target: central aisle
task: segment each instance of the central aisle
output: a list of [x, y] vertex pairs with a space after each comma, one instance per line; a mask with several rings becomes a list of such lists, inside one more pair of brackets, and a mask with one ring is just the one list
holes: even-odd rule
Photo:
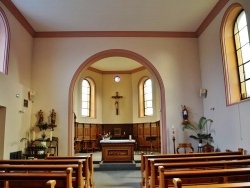
[[140, 188], [141, 175], [139, 170], [131, 171], [121, 170], [119, 171], [96, 171], [94, 172], [94, 176], [95, 188]]

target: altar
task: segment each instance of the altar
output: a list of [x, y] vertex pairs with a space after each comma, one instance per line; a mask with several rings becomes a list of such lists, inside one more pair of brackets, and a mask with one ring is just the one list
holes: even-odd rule
[[134, 159], [134, 150], [135, 140], [131, 139], [132, 140], [101, 140], [100, 143], [102, 147], [102, 161], [105, 162], [132, 162]]

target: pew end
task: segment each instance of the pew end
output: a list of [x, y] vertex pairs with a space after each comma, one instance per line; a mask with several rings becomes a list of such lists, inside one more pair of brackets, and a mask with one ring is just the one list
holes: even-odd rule
[[49, 180], [46, 184], [46, 188], [55, 188], [56, 182], [56, 180]]
[[180, 178], [173, 178], [173, 182], [174, 188], [181, 188], [182, 187], [182, 183]]

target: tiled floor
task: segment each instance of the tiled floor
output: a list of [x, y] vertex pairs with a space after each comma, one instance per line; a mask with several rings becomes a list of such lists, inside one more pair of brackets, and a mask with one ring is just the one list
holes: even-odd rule
[[94, 178], [95, 188], [140, 188], [141, 177], [141, 173], [140, 170], [136, 170], [132, 171], [120, 170], [122, 171], [95, 171], [94, 174]]
[[[138, 167], [138, 170], [121, 170], [111, 171], [113, 170], [104, 171], [94, 170], [94, 181], [95, 185], [94, 188], [140, 188], [141, 177], [141, 173]], [[101, 160], [102, 153], [100, 152], [94, 152], [93, 155], [93, 160], [95, 164], [94, 167], [98, 169], [98, 165]], [[141, 155], [136, 153], [134, 156], [134, 160], [137, 161], [137, 165], [141, 165], [140, 164]], [[91, 153], [77, 153], [76, 156], [84, 155], [88, 155]]]

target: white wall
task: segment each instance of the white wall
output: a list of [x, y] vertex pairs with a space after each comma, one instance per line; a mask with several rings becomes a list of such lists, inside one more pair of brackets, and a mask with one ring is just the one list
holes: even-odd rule
[[[250, 139], [248, 135], [250, 131], [250, 125], [249, 127], [250, 118], [249, 114], [250, 108], [250, 101], [245, 102], [229, 106], [226, 106], [225, 90], [225, 86], [223, 74], [223, 67], [221, 50], [220, 41], [220, 32], [221, 22], [225, 11], [231, 4], [236, 2], [242, 4], [246, 12], [248, 19], [248, 23], [250, 23], [250, 1], [238, 0], [231, 0], [209, 26], [203, 34], [199, 38], [199, 47], [201, 67], [202, 81], [202, 87], [208, 89], [208, 96], [204, 100], [204, 110], [205, 116], [214, 120], [213, 127], [215, 131], [214, 135], [213, 133], [215, 143], [213, 145], [221, 150], [229, 149], [234, 150], [242, 146], [249, 154], [250, 149], [249, 142], [250, 144]], [[250, 28], [248, 24], [248, 29], [250, 32]], [[209, 109], [214, 108], [214, 111]]]
[[[200, 78], [200, 69], [199, 64], [197, 39], [179, 39], [157, 38], [49, 38], [35, 39], [34, 46], [34, 57], [33, 61], [34, 65], [32, 75], [32, 85], [35, 92], [36, 90], [36, 101], [34, 102], [32, 116], [32, 124], [36, 121], [35, 115], [39, 109], [43, 109], [44, 111], [48, 111], [53, 108], [58, 112], [58, 126], [55, 130], [55, 134], [59, 136], [60, 141], [59, 146], [59, 154], [67, 154], [67, 140], [61, 138], [67, 138], [68, 127], [68, 95], [70, 82], [76, 70], [86, 59], [99, 52], [110, 49], [123, 49], [132, 51], [143, 56], [153, 64], [161, 75], [165, 86], [167, 113], [167, 125], [163, 125], [171, 128], [173, 124], [176, 125], [176, 131], [178, 131], [177, 142], [186, 141], [181, 130], [181, 124], [182, 120], [181, 111], [181, 105], [185, 104], [194, 114], [192, 118], [198, 118], [202, 112], [202, 101], [199, 97], [199, 88], [201, 87]], [[173, 148], [170, 139], [168, 149]]]
[[[85, 69], [85, 70], [80, 73], [80, 75], [79, 75], [74, 88], [73, 107], [75, 113], [77, 117], [76, 121], [78, 122], [91, 123], [102, 123], [102, 83], [103, 79], [102, 78], [102, 74], [101, 74], [91, 71]], [[96, 105], [95, 103], [96, 110], [95, 117], [93, 118], [85, 118], [81, 116], [81, 94], [82, 80], [87, 77], [89, 77], [95, 82], [96, 98]]]
[[[181, 129], [182, 116], [181, 115], [181, 105], [186, 105], [190, 112], [190, 119], [195, 120], [199, 118], [203, 113], [202, 106], [202, 101], [199, 97], [199, 90], [201, 86], [198, 45], [197, 39], [172, 38], [35, 38], [33, 46], [33, 40], [12, 15], [4, 8], [10, 24], [11, 35], [9, 75], [0, 75], [1, 88], [0, 105], [6, 107], [6, 124], [4, 157], [9, 158], [9, 152], [18, 150], [23, 146], [19, 141], [26, 133], [29, 128], [35, 126], [37, 121], [37, 112], [41, 109], [44, 111], [45, 119], [49, 116], [51, 109], [55, 109], [57, 113], [57, 126], [52, 136], [59, 136], [59, 155], [67, 155], [68, 151], [68, 105], [69, 87], [73, 76], [78, 67], [88, 58], [99, 52], [110, 49], [123, 49], [132, 51], [146, 58], [154, 66], [161, 76], [164, 84], [166, 103], [166, 126], [166, 131], [170, 130], [173, 125], [175, 125], [177, 134], [176, 143], [187, 141], [187, 137]], [[36, 92], [34, 103], [30, 105], [25, 114], [18, 114], [19, 108], [22, 108], [24, 98], [27, 98], [27, 94], [30, 89]], [[171, 134], [167, 132], [168, 151], [172, 152]], [[16, 98], [16, 93], [20, 94], [20, 99]], [[30, 111], [32, 105], [32, 113]]]
[[[25, 137], [30, 128], [30, 117], [32, 104], [29, 101], [29, 108], [23, 107], [23, 100], [28, 98], [28, 91], [30, 91], [31, 83], [31, 77], [32, 63], [31, 65], [33, 39], [13, 16], [9, 12], [0, 2], [0, 5], [4, 11], [8, 19], [11, 34], [10, 35], [10, 47], [9, 56], [8, 75], [0, 73], [0, 84], [1, 88], [0, 95], [0, 105], [6, 108], [5, 130], [3, 158], [5, 159], [9, 159], [9, 153], [14, 151], [23, 150], [23, 143], [20, 143], [20, 138]], [[25, 110], [25, 113], [19, 113], [19, 110]], [[19, 98], [16, 97], [16, 94], [19, 94]]]

